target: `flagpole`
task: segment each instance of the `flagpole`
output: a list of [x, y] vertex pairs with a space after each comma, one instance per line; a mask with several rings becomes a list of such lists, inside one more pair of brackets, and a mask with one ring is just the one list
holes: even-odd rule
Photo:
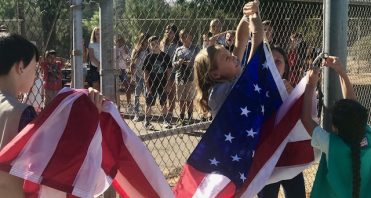
[[[348, 8], [349, 4], [348, 0], [325, 0], [324, 7], [324, 15], [323, 42], [324, 52], [334, 56], [338, 56], [344, 67], [346, 67], [347, 51], [347, 44], [348, 22]], [[329, 115], [330, 111], [329, 109], [334, 105], [334, 103], [342, 97], [340, 87], [339, 78], [336, 72], [325, 66], [323, 73], [324, 80], [323, 81], [324, 103], [322, 114], [322, 123], [323, 127], [327, 130], [331, 130], [332, 126], [332, 122]]]
[[[101, 72], [100, 84], [100, 88], [102, 93], [113, 101], [116, 99], [115, 94], [115, 83], [113, 71], [114, 66], [113, 49], [113, 0], [99, 0], [100, 23], [101, 47], [100, 51], [101, 59], [101, 67], [100, 74]], [[116, 193], [112, 185], [104, 194], [103, 198], [117, 198]]]

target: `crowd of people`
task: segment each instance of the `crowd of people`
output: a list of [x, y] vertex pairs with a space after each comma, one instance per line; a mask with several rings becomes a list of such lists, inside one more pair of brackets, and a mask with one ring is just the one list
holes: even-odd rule
[[[129, 49], [130, 44], [122, 41], [128, 40], [119, 35], [115, 42], [116, 54], [116, 67], [121, 70], [119, 86], [121, 93], [126, 94], [126, 105], [123, 111], [126, 114], [133, 115], [132, 119], [134, 122], [143, 121], [144, 126], [149, 130], [154, 128], [151, 122], [151, 108], [156, 102], [156, 97], [158, 98], [161, 108], [160, 112], [163, 122], [163, 128], [171, 128], [191, 124], [195, 122], [194, 113], [194, 102], [196, 94], [193, 86], [194, 76], [194, 59], [199, 51], [213, 45], [220, 45], [232, 53], [235, 48], [236, 30], [229, 30], [223, 31], [223, 25], [220, 19], [216, 18], [210, 21], [208, 32], [202, 35], [196, 35], [188, 28], [179, 29], [177, 25], [173, 23], [166, 25], [161, 39], [156, 35], [152, 35], [148, 33], [140, 33], [133, 45], [132, 50]], [[301, 33], [294, 32], [290, 37], [290, 42], [284, 46], [279, 46], [275, 43], [281, 43], [287, 39], [275, 35], [273, 23], [269, 20], [264, 20], [262, 24], [264, 35], [264, 41], [277, 50], [271, 51], [274, 53], [280, 53], [285, 64], [285, 73], [283, 77], [286, 85], [292, 89], [304, 75], [305, 71], [310, 67], [311, 62], [319, 53], [317, 48], [309, 46], [305, 41]], [[95, 72], [96, 71], [93, 62], [96, 62], [96, 49], [99, 44], [95, 38], [97, 28], [94, 28], [89, 45], [89, 54], [92, 54], [90, 64]], [[212, 114], [198, 111], [200, 121], [206, 121], [212, 119]], [[166, 58], [160, 56], [154, 65], [153, 57], [153, 50], [163, 52]], [[90, 78], [93, 76], [99, 76], [99, 73], [94, 75], [89, 72], [87, 77], [90, 87], [92, 84]], [[159, 44], [159, 48], [150, 44], [155, 36]], [[155, 72], [159, 72], [157, 78], [162, 80], [154, 80], [153, 76]], [[145, 103], [141, 105], [140, 98], [145, 98]], [[196, 42], [198, 36], [202, 38], [202, 42]], [[146, 71], [150, 73], [149, 78], [145, 78]], [[134, 94], [134, 101], [131, 100], [131, 94]], [[96, 90], [100, 87], [93, 86]], [[173, 112], [177, 110], [176, 114]]]
[[[246, 49], [247, 43], [251, 42], [250, 59], [258, 46], [263, 43], [269, 47], [278, 71], [289, 94], [301, 78], [309, 71], [303, 104], [302, 123], [312, 137], [311, 144], [323, 153], [320, 166], [312, 192], [312, 197], [367, 197], [368, 189], [370, 185], [370, 168], [371, 149], [368, 142], [371, 137], [371, 130], [367, 124], [368, 112], [357, 100], [347, 75], [338, 57], [330, 56], [324, 60], [323, 65], [332, 69], [339, 75], [344, 98], [336, 102], [332, 110], [333, 128], [331, 132], [324, 131], [312, 118], [312, 110], [311, 106], [314, 92], [318, 86], [319, 76], [319, 69], [311, 67], [311, 63], [316, 56], [317, 50], [307, 46], [300, 33], [292, 34], [287, 54], [282, 47], [274, 45], [274, 41], [281, 38], [275, 37], [271, 21], [262, 21], [259, 12], [259, 4], [255, 1], [245, 4], [243, 11], [244, 16], [239, 23], [235, 31], [221, 31], [222, 22], [218, 19], [211, 20], [209, 32], [202, 36], [203, 42], [201, 47], [192, 43], [194, 35], [186, 28], [179, 30], [175, 24], [167, 25], [162, 39], [154, 35], [141, 32], [130, 52], [123, 37], [118, 37], [115, 42], [115, 55], [117, 67], [121, 70], [120, 81], [125, 90], [128, 106], [134, 110], [134, 121], [140, 121], [140, 98], [143, 93], [145, 98], [144, 124], [147, 129], [153, 129], [150, 121], [152, 107], [158, 98], [162, 108], [161, 113], [164, 119], [164, 126], [168, 128], [172, 127], [172, 116], [178, 100], [180, 112], [180, 125], [191, 123], [195, 101], [205, 117], [209, 114], [214, 117], [243, 71], [242, 60]], [[16, 100], [18, 93], [28, 92], [34, 80], [38, 61], [43, 72], [46, 103], [49, 103], [61, 87], [61, 71], [63, 60], [58, 59], [54, 50], [48, 51], [42, 59], [35, 45], [18, 35], [5, 32], [0, 33], [0, 118], [1, 148], [5, 146], [24, 126], [37, 116], [33, 108]], [[102, 97], [99, 93], [100, 42], [99, 28], [94, 27], [88, 49], [89, 63], [89, 71], [86, 78], [88, 85], [92, 87], [90, 97], [99, 110], [102, 104]], [[258, 197], [276, 197], [281, 184], [287, 197], [306, 197], [303, 175], [302, 173], [291, 179], [268, 185], [259, 193]], [[0, 191], [2, 195], [19, 196], [21, 185], [21, 180], [0, 171]], [[131, 102], [131, 93], [134, 92], [134, 106]]]

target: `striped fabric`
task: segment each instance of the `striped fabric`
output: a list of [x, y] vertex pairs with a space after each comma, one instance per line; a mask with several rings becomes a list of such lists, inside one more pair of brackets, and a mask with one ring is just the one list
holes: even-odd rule
[[32, 122], [28, 125], [7, 145], [0, 151], [0, 169], [18, 177], [25, 179], [24, 190], [27, 197], [93, 197], [102, 194], [111, 184], [122, 197], [174, 197], [171, 190], [155, 161], [145, 146], [122, 119], [114, 104], [108, 100], [104, 102], [102, 114], [98, 114], [97, 110], [86, 94], [86, 90], [74, 90], [65, 87], [45, 110]]

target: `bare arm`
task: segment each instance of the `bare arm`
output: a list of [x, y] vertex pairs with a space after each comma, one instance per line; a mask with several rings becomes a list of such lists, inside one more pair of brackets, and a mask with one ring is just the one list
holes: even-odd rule
[[208, 39], [210, 43], [215, 44], [217, 40], [218, 39], [222, 36], [224, 36], [228, 33], [230, 32], [233, 33], [237, 31], [234, 30], [229, 30], [216, 34]]
[[[242, 60], [247, 44], [249, 37], [250, 32], [251, 31], [253, 35], [252, 40], [252, 48], [249, 57], [251, 57], [254, 52], [255, 52], [257, 47], [260, 45], [263, 40], [263, 29], [261, 21], [259, 14], [259, 2], [257, 1], [246, 3], [243, 9], [244, 17], [240, 21], [236, 31], [235, 47], [233, 53], [233, 54], [237, 56], [239, 60]], [[249, 18], [247, 23], [246, 17], [250, 17]], [[250, 22], [250, 26], [249, 28], [249, 24]]]
[[233, 51], [233, 54], [236, 55], [239, 60], [242, 60], [244, 52], [245, 52], [248, 39], [249, 31], [249, 24], [243, 19], [241, 19], [237, 27], [235, 41], [235, 47]]
[[304, 126], [310, 135], [312, 135], [314, 128], [318, 126], [318, 125], [312, 118], [312, 103], [313, 95], [315, 91], [317, 83], [319, 79], [319, 70], [317, 67], [316, 69], [308, 71], [308, 77], [309, 79], [307, 84], [305, 88], [304, 97], [303, 101], [302, 108], [301, 120]]
[[251, 38], [252, 44], [251, 49], [248, 60], [250, 60], [258, 47], [260, 46], [263, 41], [264, 37], [264, 35], [262, 21], [260, 17], [259, 10], [258, 11], [258, 12], [250, 16], [250, 30], [252, 34], [252, 40]]
[[339, 76], [343, 97], [343, 98], [348, 99], [357, 100], [357, 98], [354, 92], [352, 84], [351, 84], [346, 72], [340, 61], [338, 57], [331, 56], [325, 59], [324, 65], [333, 69], [334, 69]]

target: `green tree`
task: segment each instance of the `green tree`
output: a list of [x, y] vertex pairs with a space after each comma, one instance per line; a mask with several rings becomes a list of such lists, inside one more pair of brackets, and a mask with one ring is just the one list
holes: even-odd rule
[[0, 0], [0, 19], [4, 20], [5, 19], [11, 19], [15, 18], [16, 13], [15, 4], [16, 6], [15, 1], [4, 0]]
[[36, 0], [35, 2], [38, 6], [40, 10], [41, 18], [42, 32], [43, 44], [43, 48], [48, 49], [50, 45], [53, 49], [55, 45], [56, 47], [57, 41], [56, 28], [56, 24], [62, 11], [64, 1], [42, 0]]

